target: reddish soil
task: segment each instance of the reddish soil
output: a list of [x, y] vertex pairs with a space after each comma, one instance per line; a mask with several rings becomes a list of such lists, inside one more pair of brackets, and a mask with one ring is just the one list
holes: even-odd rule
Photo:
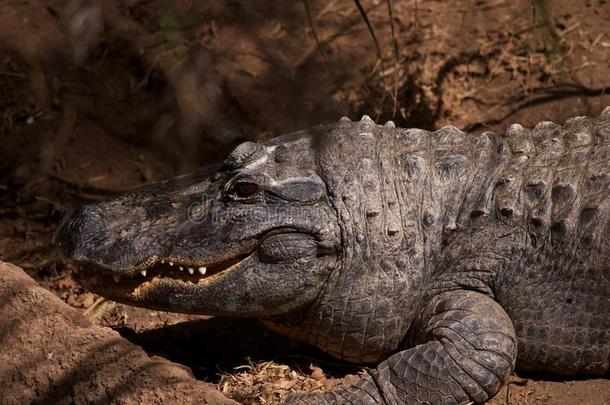
[[0, 326], [1, 345], [0, 360], [2, 365], [0, 385], [3, 404], [26, 404], [31, 403], [50, 404], [119, 403], [123, 404], [166, 403], [220, 404], [235, 405], [236, 401], [231, 401], [215, 390], [213, 385], [196, 380], [188, 368], [170, 362], [160, 357], [151, 357], [139, 347], [131, 343], [109, 328], [91, 325], [81, 312], [67, 305], [49, 291], [39, 286], [18, 267], [0, 261], [0, 315], [5, 321]]
[[[530, 126], [541, 120], [561, 121], [572, 115], [595, 115], [610, 103], [610, 3], [606, 0], [575, 2], [566, 0], [412, 1], [394, 1], [390, 21], [386, 2], [362, 2], [377, 38], [377, 47], [353, 2], [347, 0], [294, 2], [208, 2], [156, 0], [86, 0], [0, 1], [0, 259], [18, 265], [39, 284], [76, 309], [68, 318], [93, 324], [101, 338], [115, 339], [112, 328], [133, 344], [120, 340], [127, 350], [136, 350], [133, 345], [191, 368], [196, 378], [213, 383], [228, 396], [244, 403], [277, 402], [290, 391], [323, 389], [353, 379], [359, 368], [336, 361], [272, 333], [254, 321], [185, 316], [133, 308], [110, 302], [83, 290], [72, 276], [73, 265], [61, 257], [51, 242], [60, 217], [79, 204], [100, 200], [145, 183], [172, 176], [221, 159], [234, 144], [247, 139], [263, 140], [285, 132], [337, 119], [341, 114], [356, 118], [365, 113], [380, 121], [392, 119], [400, 126], [436, 127], [449, 123], [474, 131], [501, 130], [515, 120]], [[24, 364], [41, 371], [23, 384], [44, 393], [44, 376], [80, 379], [67, 371], [73, 364], [59, 355], [52, 364], [35, 354], [53, 346], [60, 354], [62, 342], [85, 338], [70, 329], [68, 320], [61, 332], [54, 332], [50, 316], [37, 322], [23, 300], [1, 308], [4, 319], [23, 319], [32, 337], [12, 331], [0, 342], [0, 376], [13, 375]], [[606, 379], [564, 380], [546, 376], [518, 376], [491, 403], [610, 404], [610, 381]], [[90, 379], [114, 381], [111, 373], [101, 365], [85, 367]], [[29, 397], [3, 397], [0, 393], [0, 403], [17, 403]], [[82, 391], [74, 391], [76, 404], [92, 398]], [[47, 298], [30, 302], [44, 307]], [[52, 316], [63, 317], [64, 307]], [[138, 351], [138, 361], [149, 361]], [[1, 322], [0, 330], [11, 330]]]

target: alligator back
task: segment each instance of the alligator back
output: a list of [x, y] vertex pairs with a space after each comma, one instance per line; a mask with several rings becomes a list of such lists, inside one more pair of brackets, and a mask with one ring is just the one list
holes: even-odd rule
[[[341, 266], [350, 272], [335, 273], [331, 279], [321, 314], [315, 314], [316, 326], [304, 325], [308, 337], [290, 333], [339, 357], [355, 361], [376, 361], [397, 348], [409, 329], [418, 310], [431, 296], [453, 289], [477, 290], [495, 298], [513, 319], [519, 339], [519, 367], [568, 374], [580, 373], [599, 374], [608, 370], [610, 339], [610, 203], [610, 108], [598, 118], [575, 117], [561, 125], [543, 121], [530, 130], [515, 123], [503, 134], [467, 134], [450, 125], [433, 132], [376, 125], [367, 117], [356, 123], [345, 121], [318, 131], [329, 140], [314, 140], [319, 168], [327, 183], [341, 225], [344, 254]], [[355, 297], [375, 297], [375, 303]], [[344, 322], [336, 322], [338, 312]], [[310, 331], [325, 331], [319, 335]]]
[[[575, 117], [561, 125], [543, 121], [530, 130], [515, 123], [500, 137], [489, 134], [474, 136], [463, 134], [455, 128], [445, 128], [431, 134], [428, 151], [406, 157], [406, 178], [412, 178], [417, 167], [428, 167], [432, 184], [423, 190], [423, 200], [435, 195], [422, 205], [424, 230], [435, 215], [441, 219], [436, 227], [429, 224], [425, 239], [437, 243], [429, 260], [433, 274], [428, 284], [428, 296], [456, 288], [476, 289], [495, 297], [513, 320], [519, 341], [518, 368], [530, 370], [541, 370], [558, 374], [604, 374], [609, 370], [610, 350], [610, 108], [598, 118]], [[423, 155], [432, 161], [424, 162]]]
[[610, 112], [607, 108], [599, 119], [590, 119], [582, 117], [570, 119], [562, 127], [548, 122], [539, 123], [532, 131], [513, 124], [507, 133], [507, 142], [511, 149], [511, 163], [503, 168], [494, 191], [497, 219], [513, 226], [511, 253], [515, 256], [503, 267], [503, 271], [496, 279], [497, 298], [513, 320], [519, 340], [518, 365], [521, 369], [542, 370], [559, 374], [604, 374], [609, 370], [610, 350]]
[[[422, 195], [436, 196], [422, 205], [424, 229], [427, 216], [440, 216], [438, 227], [430, 226], [425, 239], [435, 241], [437, 255], [430, 255], [433, 275], [428, 285], [430, 295], [454, 288], [474, 289], [496, 297], [513, 321], [519, 341], [518, 368], [530, 370], [541, 370], [558, 374], [604, 374], [609, 370], [610, 350], [610, 108], [598, 118], [575, 117], [561, 125], [542, 121], [531, 130], [514, 123], [502, 136], [483, 134], [478, 137], [464, 134], [454, 128], [445, 128], [431, 134], [428, 152], [407, 156], [407, 178], [411, 178], [415, 165], [433, 168], [429, 177], [433, 182]], [[427, 156], [434, 161], [423, 163], [422, 156]]]

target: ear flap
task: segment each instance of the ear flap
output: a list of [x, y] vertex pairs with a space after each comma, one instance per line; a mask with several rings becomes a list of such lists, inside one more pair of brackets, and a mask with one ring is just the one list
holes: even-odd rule
[[307, 204], [322, 200], [326, 197], [326, 187], [321, 181], [307, 178], [298, 179], [283, 181], [268, 186], [266, 192], [269, 196], [288, 201]]

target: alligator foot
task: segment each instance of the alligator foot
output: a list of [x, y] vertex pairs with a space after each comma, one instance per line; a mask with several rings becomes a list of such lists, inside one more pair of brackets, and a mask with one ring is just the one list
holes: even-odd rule
[[289, 398], [288, 403], [297, 404], [456, 404], [483, 403], [496, 394], [503, 383], [507, 381], [514, 367], [516, 356], [516, 338], [512, 323], [502, 308], [488, 296], [470, 291], [452, 291], [434, 297], [425, 308], [417, 322], [417, 335], [412, 337], [412, 347], [392, 355], [375, 369], [368, 370], [368, 374], [354, 385], [319, 394], [299, 395]]
[[385, 404], [389, 402], [382, 396], [371, 374], [351, 386], [340, 387], [330, 391], [321, 393], [299, 393], [289, 396], [285, 403], [293, 405], [316, 405], [339, 404], [349, 404], [370, 405]]

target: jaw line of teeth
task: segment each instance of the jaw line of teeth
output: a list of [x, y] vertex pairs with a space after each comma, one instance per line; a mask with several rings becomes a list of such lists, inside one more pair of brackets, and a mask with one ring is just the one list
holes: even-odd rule
[[[205, 266], [201, 266], [197, 268], [197, 270], [201, 276], [205, 275], [207, 271], [207, 269]], [[120, 282], [121, 276], [119, 275], [113, 275], [113, 279], [116, 283]], [[186, 268], [190, 275], [193, 275], [195, 271], [195, 268], [189, 267]], [[144, 269], [140, 271], [141, 276], [146, 277], [147, 273], [147, 269]], [[179, 266], [179, 271], [184, 271], [185, 268], [183, 266]], [[167, 263], [169, 263], [171, 267], [175, 264], [171, 261]], [[165, 261], [161, 259], [161, 263], [165, 263]]]

